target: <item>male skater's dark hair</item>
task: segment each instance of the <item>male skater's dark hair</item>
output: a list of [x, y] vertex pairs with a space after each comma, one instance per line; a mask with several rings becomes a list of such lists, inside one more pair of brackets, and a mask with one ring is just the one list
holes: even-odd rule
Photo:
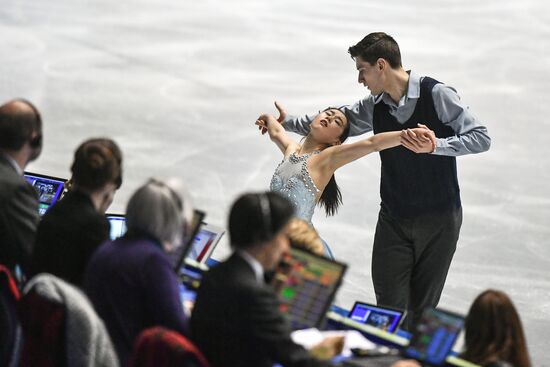
[[353, 59], [359, 57], [373, 66], [379, 58], [383, 58], [389, 62], [390, 66], [394, 69], [402, 66], [400, 50], [396, 41], [390, 36], [383, 32], [375, 32], [369, 34], [354, 46], [349, 47], [348, 51]]

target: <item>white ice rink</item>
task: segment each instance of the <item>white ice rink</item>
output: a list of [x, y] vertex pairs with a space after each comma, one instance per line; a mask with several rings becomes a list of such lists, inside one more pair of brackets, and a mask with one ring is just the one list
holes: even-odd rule
[[[473, 298], [485, 288], [499, 288], [510, 294], [521, 314], [535, 366], [550, 366], [544, 354], [550, 342], [550, 163], [549, 132], [550, 3], [542, 0], [469, 0], [369, 1], [365, 0], [187, 1], [2, 0], [0, 11], [0, 103], [19, 95], [37, 103], [45, 122], [45, 148], [40, 159], [27, 168], [32, 171], [67, 177], [74, 149], [83, 139], [93, 136], [112, 136], [122, 147], [125, 160], [124, 183], [110, 211], [121, 213], [131, 192], [149, 176], [177, 176], [186, 181], [193, 194], [195, 206], [207, 211], [210, 224], [224, 225], [231, 200], [244, 191], [266, 189], [280, 157], [278, 150], [252, 126], [260, 112], [275, 112], [271, 102], [277, 98], [290, 113], [299, 114], [356, 101], [369, 92], [356, 82], [355, 67], [346, 50], [371, 31], [386, 31], [400, 43], [404, 66], [452, 85], [488, 129], [493, 141], [489, 153], [457, 158], [465, 221], [440, 305], [465, 314]], [[378, 211], [379, 159], [375, 153], [336, 172], [345, 203], [337, 216], [326, 219], [320, 209], [313, 221], [339, 258], [352, 266], [337, 298], [340, 306], [349, 307], [354, 300], [375, 301], [369, 270], [373, 236]], [[222, 258], [229, 253], [227, 242], [222, 243], [213, 257]]]

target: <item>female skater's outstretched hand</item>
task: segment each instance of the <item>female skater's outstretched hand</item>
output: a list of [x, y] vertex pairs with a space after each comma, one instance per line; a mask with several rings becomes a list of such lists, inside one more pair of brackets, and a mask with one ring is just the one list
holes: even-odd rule
[[284, 128], [280, 122], [273, 116], [268, 114], [264, 114], [257, 119], [255, 123], [260, 129], [268, 132], [271, 140], [276, 143], [276, 144], [283, 154], [286, 154], [287, 149], [294, 148], [297, 144], [290, 138], [288, 136]]
[[[286, 112], [282, 106], [276, 101], [274, 103], [279, 113], [279, 117], [277, 119], [278, 123], [282, 123], [286, 117]], [[271, 116], [268, 114], [263, 114], [259, 116], [257, 120], [263, 120], [267, 121], [267, 116]], [[261, 130], [262, 135], [266, 133], [267, 132], [267, 128], [265, 127], [261, 127], [260, 125], [259, 129]]]
[[427, 127], [428, 126], [422, 124], [418, 124], [418, 128], [408, 129], [401, 131], [401, 143], [403, 146], [416, 153], [434, 153], [436, 146], [436, 138], [434, 132]]
[[260, 130], [262, 130], [262, 134], [264, 133], [264, 129], [267, 133], [268, 125], [268, 117], [271, 115], [262, 115], [256, 120], [255, 125], [257, 125]]
[[272, 139], [274, 135], [284, 132], [284, 129], [277, 119], [273, 115], [267, 114], [263, 114], [256, 120], [255, 124], [262, 130], [269, 131], [269, 135], [270, 135]]

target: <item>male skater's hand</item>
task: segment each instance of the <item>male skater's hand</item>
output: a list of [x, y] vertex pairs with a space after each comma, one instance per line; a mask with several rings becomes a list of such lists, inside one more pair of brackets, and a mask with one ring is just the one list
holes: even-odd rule
[[426, 126], [422, 124], [418, 124], [418, 128], [408, 129], [401, 131], [401, 144], [410, 150], [416, 153], [432, 153], [435, 151], [436, 143], [436, 138], [434, 132]]
[[[277, 119], [278, 123], [282, 123], [286, 117], [286, 112], [282, 106], [276, 101], [274, 103], [279, 113], [279, 117]], [[257, 120], [262, 120], [267, 121], [267, 116], [269, 116], [269, 114], [263, 114], [259, 116]], [[267, 128], [260, 126], [259, 125], [259, 129], [261, 130], [262, 135], [266, 133], [267, 132]]]

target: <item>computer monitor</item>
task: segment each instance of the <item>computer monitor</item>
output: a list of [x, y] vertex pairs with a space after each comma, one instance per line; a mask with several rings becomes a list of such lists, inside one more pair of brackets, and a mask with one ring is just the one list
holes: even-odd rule
[[29, 172], [24, 172], [25, 179], [36, 189], [39, 199], [39, 204], [38, 211], [40, 216], [44, 215], [47, 210], [58, 200], [61, 198], [64, 192], [64, 187], [67, 180], [62, 178]]
[[121, 214], [117, 214], [107, 213], [106, 216], [110, 224], [110, 239], [113, 240], [123, 236], [126, 232], [127, 229], [125, 216]]
[[198, 290], [204, 273], [208, 271], [208, 266], [204, 264], [198, 263], [188, 258], [186, 258], [178, 270], [178, 274], [180, 282], [180, 294], [186, 313], [190, 315], [195, 299]]
[[292, 247], [289, 253], [284, 258], [277, 270], [272, 283], [280, 303], [280, 311], [287, 316], [294, 330], [315, 327], [320, 327], [346, 272], [348, 265], [309, 252], [303, 249]]
[[405, 317], [406, 311], [390, 307], [377, 306], [364, 302], [356, 301], [353, 307], [348, 314], [348, 318], [365, 324], [370, 325], [389, 332], [395, 332]]
[[403, 351], [404, 356], [422, 361], [435, 366], [443, 365], [461, 331], [464, 324], [464, 317], [455, 313], [440, 309], [426, 308], [423, 312], [420, 320], [415, 326], [409, 345]]
[[222, 228], [202, 222], [199, 230], [194, 237], [190, 249], [180, 265], [176, 270], [179, 276], [181, 282], [186, 290], [186, 297], [189, 298], [189, 295], [198, 290], [203, 275], [208, 269], [207, 261], [210, 257], [220, 239], [225, 232]]

